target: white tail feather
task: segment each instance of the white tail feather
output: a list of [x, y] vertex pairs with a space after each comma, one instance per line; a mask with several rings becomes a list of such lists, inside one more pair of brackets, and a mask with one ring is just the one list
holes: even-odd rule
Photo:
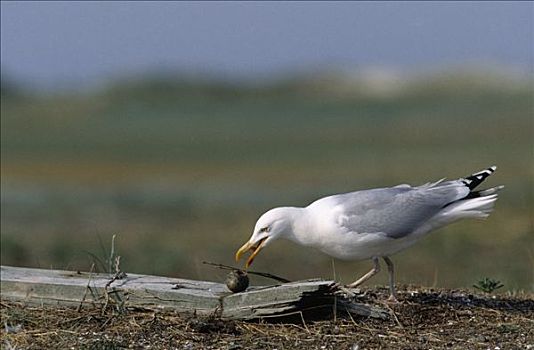
[[500, 190], [504, 188], [504, 186], [502, 185], [492, 188], [490, 188], [485, 190], [479, 191], [478, 192], [480, 196], [488, 196], [496, 193]]
[[450, 216], [473, 217], [486, 217], [490, 213], [493, 208], [494, 203], [497, 199], [497, 193], [489, 195], [471, 199], [461, 200], [448, 206], [441, 212], [437, 215]]
[[[476, 218], [483, 219], [488, 217], [493, 208], [494, 204], [498, 197], [497, 194], [491, 194], [486, 196], [463, 200], [450, 204], [414, 232], [417, 235], [421, 235], [459, 220], [469, 218]], [[494, 193], [498, 190], [497, 188], [489, 190], [495, 190]]]

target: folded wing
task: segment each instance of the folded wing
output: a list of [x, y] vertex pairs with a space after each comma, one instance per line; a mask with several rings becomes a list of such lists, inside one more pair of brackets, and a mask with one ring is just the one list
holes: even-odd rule
[[415, 187], [405, 185], [391, 188], [377, 189], [349, 193], [337, 196], [336, 200], [339, 211], [338, 224], [344, 227], [347, 231], [355, 233], [381, 233], [393, 238], [401, 238], [413, 232], [443, 210], [448, 205], [468, 196], [470, 190], [462, 181], [447, 181]]

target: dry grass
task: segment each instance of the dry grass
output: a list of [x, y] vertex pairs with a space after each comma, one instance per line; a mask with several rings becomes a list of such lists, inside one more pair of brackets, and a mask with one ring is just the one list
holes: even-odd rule
[[[110, 310], [102, 315], [101, 309], [75, 311], [77, 310], [27, 306], [21, 303], [2, 301], [1, 323], [7, 326], [1, 331], [2, 345], [7, 349], [75, 348], [80, 349], [120, 349], [125, 348], [148, 349], [327, 349], [409, 348], [414, 349], [442, 348], [527, 349], [534, 347], [534, 299], [532, 294], [508, 294], [491, 297], [458, 290], [436, 290], [405, 287], [401, 291], [401, 304], [388, 306], [393, 316], [387, 321], [338, 315], [334, 318], [318, 320], [287, 319], [282, 322], [254, 322], [224, 321], [214, 317], [203, 318], [180, 315], [170, 312], [143, 310], [128, 310], [120, 315]], [[387, 294], [386, 289], [366, 289], [363, 298], [367, 303], [382, 304]]]

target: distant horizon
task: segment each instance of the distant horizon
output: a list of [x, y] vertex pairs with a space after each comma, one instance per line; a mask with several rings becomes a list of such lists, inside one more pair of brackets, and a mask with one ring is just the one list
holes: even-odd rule
[[292, 81], [322, 79], [337, 79], [341, 81], [358, 83], [359, 86], [389, 83], [391, 87], [387, 89], [396, 90], [400, 85], [407, 86], [422, 80], [433, 79], [440, 79], [445, 76], [456, 77], [462, 76], [467, 80], [471, 80], [483, 78], [483, 82], [496, 86], [504, 81], [514, 84], [530, 83], [534, 78], [533, 72], [517, 67], [497, 65], [468, 63], [461, 65], [427, 67], [426, 69], [413, 70], [382, 66], [352, 67], [328, 67], [303, 69], [291, 72], [279, 72], [252, 77], [248, 76], [231, 76], [223, 74], [200, 72], [186, 72], [178, 70], [149, 69], [145, 71], [120, 74], [111, 77], [90, 82], [63, 82], [59, 84], [38, 86], [33, 85], [7, 72], [2, 68], [2, 75], [1, 79], [2, 87], [14, 88], [23, 92], [40, 94], [45, 93], [62, 93], [68, 91], [79, 93], [101, 90], [113, 86], [129, 83], [140, 83], [154, 81], [184, 82], [196, 84], [227, 84], [246, 88], [247, 86], [264, 87], [282, 84]]

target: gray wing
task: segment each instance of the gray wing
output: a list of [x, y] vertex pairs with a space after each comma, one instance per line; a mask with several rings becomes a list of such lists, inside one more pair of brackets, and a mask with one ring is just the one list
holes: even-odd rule
[[450, 181], [441, 183], [429, 184], [417, 187], [405, 185], [389, 188], [375, 189], [355, 192], [334, 196], [334, 200], [339, 211], [338, 223], [349, 231], [357, 233], [381, 233], [393, 238], [400, 238], [409, 234], [440, 211], [448, 204], [468, 195], [469, 190], [461, 181]]

